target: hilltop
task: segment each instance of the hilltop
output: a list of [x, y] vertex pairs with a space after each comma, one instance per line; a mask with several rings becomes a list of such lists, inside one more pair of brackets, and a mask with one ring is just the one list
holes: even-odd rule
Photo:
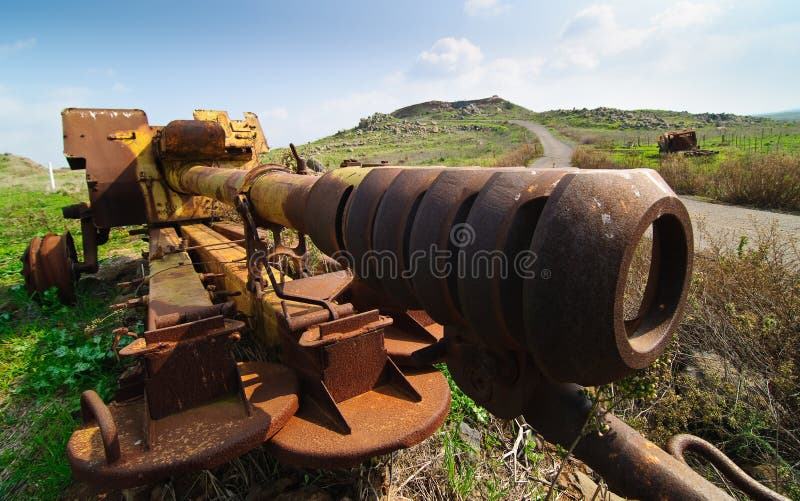
[[[393, 164], [420, 165], [477, 165], [482, 166], [527, 165], [542, 152], [536, 136], [523, 127], [508, 122], [513, 118], [533, 118], [533, 112], [497, 96], [483, 99], [451, 102], [431, 101], [405, 107], [388, 114], [376, 113], [361, 119], [357, 126], [298, 147], [301, 154], [311, 158], [311, 163], [319, 169], [337, 168], [343, 160], [352, 159], [365, 163], [386, 161]], [[287, 148], [271, 150], [265, 157], [265, 161], [283, 163], [290, 162]]]
[[36, 162], [25, 157], [18, 156], [10, 153], [0, 154], [0, 176], [5, 179], [9, 179], [46, 173], [47, 169]]
[[402, 119], [431, 119], [444, 120], [480, 118], [516, 119], [533, 118], [534, 112], [495, 95], [488, 98], [481, 99], [449, 102], [437, 101], [430, 101], [407, 106], [390, 113], [392, 117]]

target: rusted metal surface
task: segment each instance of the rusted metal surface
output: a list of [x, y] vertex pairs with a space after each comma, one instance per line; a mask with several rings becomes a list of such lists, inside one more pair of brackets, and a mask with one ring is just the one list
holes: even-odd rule
[[74, 283], [75, 277], [72, 266], [78, 261], [71, 233], [67, 232], [61, 235], [48, 233], [43, 237], [34, 237], [21, 258], [23, 265], [22, 273], [25, 279], [26, 287], [30, 294], [36, 293], [40, 295], [55, 286], [60, 300], [65, 303], [71, 303], [75, 301]]
[[[528, 270], [530, 263], [521, 261], [522, 251], [528, 252], [543, 209], [552, 190], [571, 169], [529, 169], [522, 172], [501, 172], [494, 174], [478, 195], [465, 220], [466, 228], [471, 231], [462, 242], [457, 242], [463, 252], [463, 260], [473, 268], [458, 281], [458, 295], [462, 311], [470, 327], [481, 338], [491, 338], [491, 343], [517, 349], [523, 346], [516, 338], [523, 330], [523, 311], [528, 305], [520, 300], [525, 279], [519, 272]], [[537, 281], [535, 275], [528, 280]]]
[[375, 277], [380, 287], [397, 302], [410, 308], [418, 307], [411, 283], [409, 271], [412, 266], [412, 250], [408, 247], [411, 231], [415, 221], [417, 210], [428, 188], [441, 172], [443, 168], [422, 168], [404, 170], [392, 181], [381, 198], [375, 217], [372, 229], [372, 250], [379, 255], [391, 255], [396, 268], [376, 270], [381, 276]]
[[231, 353], [231, 345], [239, 340], [238, 332], [244, 327], [244, 323], [218, 316], [145, 332], [143, 336], [120, 351], [121, 355], [142, 357], [146, 373], [145, 384], [149, 415], [152, 419], [157, 420], [177, 412], [212, 401], [225, 396], [237, 395], [241, 389], [235, 362]]
[[96, 422], [100, 433], [106, 462], [112, 464], [118, 461], [121, 455], [118, 431], [112, 415], [108, 408], [96, 392], [92, 390], [87, 390], [82, 393], [80, 403], [82, 418], [84, 424]]
[[181, 241], [173, 228], [150, 230], [150, 270], [147, 325], [148, 330], [155, 330], [162, 317], [184, 314], [191, 319], [197, 311], [209, 311], [213, 305], [207, 290], [194, 268], [190, 256], [185, 252], [175, 252], [181, 246]]
[[375, 216], [385, 191], [395, 178], [403, 171], [399, 168], [383, 168], [370, 171], [348, 199], [343, 218], [343, 236], [345, 247], [352, 258], [350, 263], [356, 275], [370, 284], [374, 288], [379, 286], [376, 277], [375, 260], [364, 258], [373, 248], [372, 239]]
[[371, 390], [381, 378], [387, 361], [387, 356], [383, 344], [382, 330], [392, 320], [380, 316], [377, 310], [371, 311], [320, 324], [304, 332], [298, 340], [288, 336], [283, 346], [286, 353], [285, 361], [299, 371], [322, 383], [336, 403]]
[[174, 120], [162, 129], [159, 144], [159, 156], [166, 160], [194, 160], [198, 158], [212, 161], [217, 160], [225, 156], [225, 131], [217, 122], [204, 120]]
[[259, 182], [254, 182], [249, 189], [250, 199], [258, 216], [261, 220], [295, 229], [301, 232], [308, 232], [305, 215], [310, 191], [318, 179], [316, 176], [302, 176], [275, 169], [260, 178]]
[[[217, 279], [217, 284], [226, 290], [240, 291], [243, 295], [231, 298], [236, 302], [238, 310], [251, 317], [257, 328], [256, 334], [261, 342], [269, 346], [278, 345], [278, 334], [281, 330], [278, 314], [281, 310], [280, 301], [274, 293], [267, 292], [259, 297], [249, 294], [247, 286], [248, 279], [247, 256], [245, 250], [240, 246], [232, 243], [222, 235], [201, 224], [182, 225], [181, 232], [190, 245], [199, 246], [196, 252], [206, 271], [223, 274], [222, 278]], [[287, 310], [293, 316], [311, 312], [320, 308], [287, 301]]]
[[192, 117], [196, 120], [217, 122], [225, 133], [225, 145], [227, 154], [232, 157], [238, 158], [248, 163], [256, 159], [260, 153], [266, 152], [269, 148], [260, 123], [256, 114], [251, 112], [244, 112], [244, 120], [232, 120], [226, 111], [212, 110], [195, 110]]
[[457, 385], [477, 403], [499, 417], [510, 419], [520, 415], [525, 406], [532, 396], [538, 385], [542, 383], [543, 378], [537, 366], [527, 352], [519, 350], [510, 350], [494, 347], [489, 344], [469, 342], [463, 335], [463, 330], [457, 327], [445, 326], [445, 339], [447, 343], [445, 358], [450, 373]]
[[[607, 414], [600, 419], [609, 429], [601, 434], [591, 430], [579, 440], [574, 451], [575, 455], [602, 476], [615, 493], [633, 499], [686, 500], [728, 500], [732, 498], [704, 478], [645, 438], [612, 414]], [[582, 429], [592, 406], [579, 386], [570, 384], [543, 384], [538, 386], [524, 413], [526, 421], [548, 441], [569, 448]]]
[[[306, 231], [320, 250], [330, 256], [335, 256], [338, 251], [344, 250], [343, 229], [343, 218], [347, 201], [353, 189], [361, 183], [370, 170], [356, 167], [348, 167], [335, 170], [317, 179], [309, 190], [307, 203], [303, 210]], [[296, 179], [304, 176], [295, 176]], [[258, 201], [255, 206], [258, 210]]]
[[421, 396], [421, 400], [415, 402], [405, 393], [387, 384], [339, 403], [338, 408], [353, 430], [348, 434], [342, 433], [330, 424], [331, 420], [317, 405], [304, 405], [292, 419], [266, 445], [267, 450], [282, 462], [310, 468], [333, 468], [353, 466], [371, 457], [417, 444], [432, 434], [443, 422], [449, 409], [450, 395], [448, 383], [442, 374], [435, 370], [406, 370], [404, 375]]
[[667, 153], [693, 150], [697, 148], [697, 140], [695, 130], [689, 129], [681, 130], [671, 131], [659, 136], [657, 142], [659, 147], [659, 151], [663, 153]]
[[89, 421], [73, 434], [67, 445], [67, 456], [75, 478], [102, 487], [118, 489], [146, 484], [185, 472], [215, 467], [237, 457], [267, 440], [284, 426], [298, 408], [297, 381], [292, 371], [284, 366], [257, 362], [247, 362], [239, 365], [244, 393], [252, 409], [252, 414], [248, 416], [238, 397], [232, 397], [165, 417], [157, 422], [158, 440], [148, 448], [144, 420], [146, 404], [143, 398], [109, 404], [108, 409], [117, 430], [120, 453], [119, 460], [109, 463], [105, 454], [100, 428], [95, 421]]
[[689, 453], [697, 455], [707, 460], [733, 484], [752, 499], [762, 501], [789, 501], [789, 499], [767, 488], [748, 475], [718, 449], [708, 442], [696, 436], [685, 434], [673, 436], [667, 445], [667, 451], [680, 461], [686, 463], [684, 454]]
[[[566, 175], [557, 186], [544, 208], [530, 247], [544, 267], [548, 268], [550, 279], [526, 281], [523, 299], [526, 306], [525, 333], [528, 347], [542, 371], [555, 381], [595, 385], [613, 381], [652, 363], [662, 352], [678, 324], [688, 289], [693, 256], [691, 223], [684, 205], [662, 179], [651, 169], [584, 171]], [[647, 294], [637, 319], [626, 323], [624, 315], [624, 294], [628, 270], [640, 238], [652, 224], [654, 244], [650, 285], [656, 287], [652, 294]]]
[[81, 109], [67, 108], [62, 113], [64, 152], [71, 169], [85, 169], [91, 207], [95, 213], [94, 221], [98, 227], [109, 227], [146, 223], [144, 196], [139, 188], [136, 160], [139, 152], [126, 147], [123, 142], [114, 140], [120, 134], [126, 134], [133, 140], [138, 129], [148, 127], [146, 114], [141, 110]]
[[417, 213], [418, 223], [414, 225], [411, 231], [409, 245], [410, 249], [429, 249], [433, 248], [449, 252], [449, 256], [442, 258], [431, 266], [422, 266], [411, 278], [412, 285], [421, 305], [433, 319], [442, 324], [464, 324], [459, 303], [456, 276], [451, 270], [458, 270], [458, 242], [453, 242], [453, 229], [464, 224], [478, 193], [483, 189], [485, 184], [496, 172], [490, 169], [466, 170], [459, 170], [443, 171], [429, 187], [425, 196], [420, 203]]
[[394, 362], [401, 366], [426, 367], [434, 363], [443, 362], [443, 353], [428, 351], [434, 346], [442, 342], [444, 334], [444, 327], [440, 324], [434, 322], [424, 310], [405, 310], [403, 311], [387, 311], [393, 320], [393, 324], [384, 328], [384, 344], [387, 352]]

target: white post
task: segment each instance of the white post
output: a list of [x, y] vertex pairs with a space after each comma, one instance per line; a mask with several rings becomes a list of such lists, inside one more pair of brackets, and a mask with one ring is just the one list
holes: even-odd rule
[[52, 162], [48, 162], [49, 164], [49, 172], [51, 188], [54, 192], [55, 190], [55, 183]]

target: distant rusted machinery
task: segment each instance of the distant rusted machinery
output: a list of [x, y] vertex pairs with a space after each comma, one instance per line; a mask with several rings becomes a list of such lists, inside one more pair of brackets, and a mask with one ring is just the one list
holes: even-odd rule
[[685, 156], [707, 156], [717, 154], [719, 151], [699, 149], [697, 143], [696, 131], [692, 129], [678, 130], [668, 132], [658, 137], [657, 142], [660, 153], [676, 153], [680, 152]]
[[[456, 383], [479, 404], [503, 419], [523, 415], [546, 439], [568, 447], [581, 430], [591, 406], [578, 385], [608, 384], [650, 364], [662, 353], [679, 320], [687, 292], [693, 254], [691, 225], [685, 207], [656, 172], [650, 170], [582, 171], [571, 169], [396, 167], [351, 165], [321, 175], [310, 171], [298, 155], [296, 171], [258, 161], [268, 147], [256, 115], [232, 121], [225, 112], [196, 111], [193, 120], [176, 120], [163, 127], [150, 126], [142, 110], [68, 109], [63, 112], [65, 154], [72, 169], [85, 169], [90, 202], [64, 208], [64, 216], [81, 220], [84, 261], [80, 263], [70, 234], [34, 238], [22, 261], [29, 290], [42, 292], [55, 285], [64, 301], [74, 300], [73, 282], [82, 274], [97, 271], [97, 251], [114, 227], [142, 225], [149, 240], [149, 270], [137, 288], [148, 292], [115, 307], [146, 307], [146, 331], [118, 353], [140, 360], [123, 374], [115, 401], [108, 406], [91, 390], [81, 398], [84, 424], [71, 438], [66, 450], [75, 478], [108, 487], [136, 486], [190, 470], [214, 467], [262, 444], [280, 461], [306, 467], [344, 467], [424, 440], [441, 425], [449, 408], [449, 383], [431, 364], [445, 361]], [[586, 435], [575, 451], [619, 493], [636, 498], [693, 499], [726, 498], [725, 494], [677, 459], [695, 443], [686, 438], [672, 457], [610, 414], [604, 415], [608, 433]], [[652, 231], [651, 266], [639, 309], [626, 315], [624, 305], [626, 281], [635, 250], [645, 231]], [[280, 346], [280, 362], [235, 361], [231, 348], [246, 327], [263, 345]], [[214, 203], [235, 207], [243, 223], [213, 221]]]

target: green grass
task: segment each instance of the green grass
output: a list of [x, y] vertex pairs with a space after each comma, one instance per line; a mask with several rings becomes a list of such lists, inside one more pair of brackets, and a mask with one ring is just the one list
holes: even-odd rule
[[[355, 159], [365, 163], [376, 163], [386, 161], [394, 165], [432, 165], [463, 166], [467, 165], [488, 166], [496, 165], [507, 151], [519, 145], [528, 144], [541, 153], [541, 148], [536, 146], [539, 138], [523, 127], [505, 122], [484, 119], [434, 120], [398, 119], [388, 115], [380, 115], [376, 123], [364, 128], [353, 128], [298, 147], [301, 155], [313, 158], [328, 169], [337, 168], [344, 159]], [[270, 151], [262, 160], [273, 163], [285, 163], [289, 152], [285, 147]]]
[[[0, 176], [11, 186], [0, 189], [0, 343], [0, 420], [2, 427], [0, 446], [0, 498], [59, 499], [72, 481], [65, 454], [66, 441], [78, 424], [79, 394], [86, 389], [94, 389], [107, 399], [111, 396], [120, 369], [110, 349], [112, 329], [124, 322], [137, 322], [129, 313], [110, 312], [108, 307], [118, 295], [112, 284], [90, 279], [82, 280], [77, 287], [77, 304], [69, 307], [60, 304], [54, 291], [47, 291], [38, 303], [32, 299], [22, 285], [20, 256], [31, 237], [50, 231], [61, 233], [69, 229], [80, 243], [79, 223], [61, 218], [61, 207], [78, 202], [82, 197], [68, 191], [46, 192], [35, 189], [42, 181], [49, 182], [46, 173], [36, 173], [22, 178], [0, 169]], [[143, 248], [142, 243], [133, 241], [124, 230], [114, 230], [108, 244], [101, 248], [101, 265], [108, 264], [108, 257], [117, 254], [134, 255]], [[59, 181], [81, 179], [80, 173], [59, 172]]]

